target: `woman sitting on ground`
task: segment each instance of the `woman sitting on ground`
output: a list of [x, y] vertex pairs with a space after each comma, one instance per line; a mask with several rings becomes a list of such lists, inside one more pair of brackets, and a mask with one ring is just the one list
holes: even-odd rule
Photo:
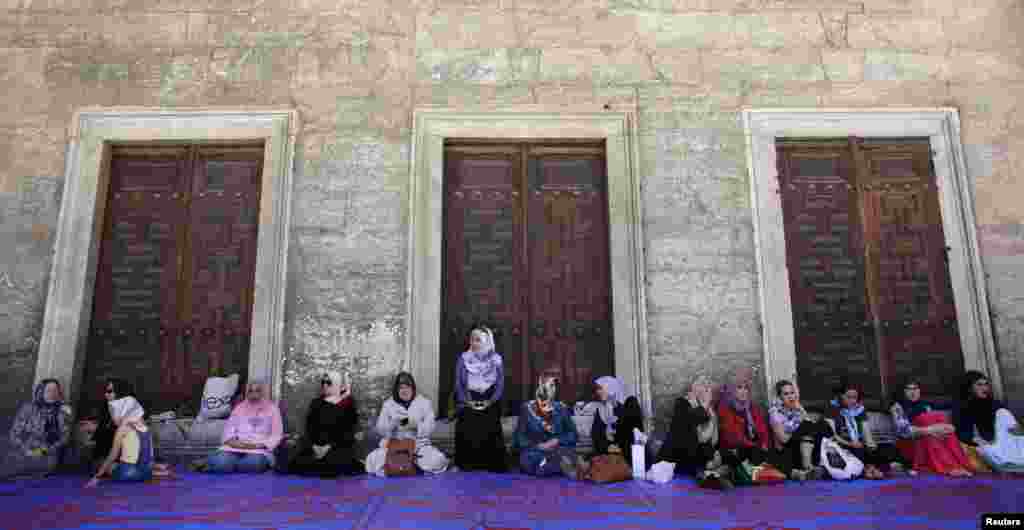
[[33, 399], [19, 408], [9, 435], [11, 448], [0, 476], [9, 477], [27, 474], [45, 475], [54, 472], [61, 461], [61, 457], [69, 442], [71, 433], [71, 408], [64, 404], [60, 383], [55, 379], [49, 378], [43, 380], [36, 385], [33, 392]]
[[622, 454], [628, 464], [632, 462], [632, 448], [634, 440], [634, 428], [644, 433], [643, 414], [636, 396], [626, 395], [625, 385], [617, 377], [605, 376], [595, 380], [598, 402], [591, 429], [591, 436], [594, 449], [594, 456], [605, 454]]
[[719, 448], [727, 464], [734, 467], [746, 461], [755, 466], [765, 463], [770, 455], [771, 438], [764, 410], [751, 399], [751, 383], [749, 379], [737, 377], [734, 383], [728, 385], [723, 389], [717, 411], [719, 422]]
[[1024, 431], [1012, 414], [1003, 403], [993, 398], [990, 381], [982, 372], [970, 371], [965, 374], [961, 392], [961, 398], [954, 411], [958, 437], [970, 457], [972, 452], [976, 452], [985, 465], [974, 471], [985, 472], [988, 466], [997, 471], [1004, 472], [1024, 472]]
[[391, 439], [408, 440], [415, 440], [415, 465], [422, 471], [435, 474], [444, 472], [448, 466], [448, 459], [444, 454], [433, 446], [430, 437], [435, 429], [435, 417], [432, 401], [416, 392], [416, 384], [412, 375], [407, 372], [401, 372], [396, 376], [392, 390], [392, 395], [383, 404], [376, 425], [376, 431], [382, 438], [379, 447], [367, 456], [365, 467], [367, 472], [384, 478], [388, 446]]
[[207, 459], [207, 471], [213, 473], [262, 473], [273, 466], [274, 451], [283, 438], [283, 428], [281, 414], [277, 403], [269, 399], [269, 390], [265, 381], [261, 379], [254, 379], [247, 384], [245, 399], [235, 407], [226, 423], [222, 436], [222, 446]]
[[969, 461], [955, 435], [955, 428], [934, 403], [921, 399], [921, 389], [919, 381], [913, 378], [907, 380], [893, 400], [890, 410], [897, 436], [901, 439], [897, 444], [909, 443], [910, 460], [915, 471], [925, 471], [957, 477], [971, 477]]
[[97, 469], [107, 457], [113, 445], [114, 436], [117, 428], [110, 413], [110, 402], [125, 397], [132, 397], [137, 399], [132, 385], [125, 381], [114, 378], [108, 378], [103, 385], [103, 402], [99, 409], [99, 415], [97, 419], [97, 426], [93, 436], [94, 445], [92, 451], [92, 468]]
[[502, 472], [506, 471], [506, 456], [501, 421], [501, 400], [503, 396], [504, 381], [503, 358], [495, 349], [493, 334], [488, 328], [476, 328], [470, 334], [469, 350], [461, 354], [456, 363], [455, 392], [457, 412], [455, 451], [455, 460], [457, 468], [468, 471], [476, 470]]
[[676, 400], [669, 433], [657, 456], [656, 461], [672, 462], [677, 465], [676, 471], [694, 475], [701, 487], [719, 489], [732, 487], [731, 474], [718, 449], [719, 436], [717, 416], [712, 402], [713, 385], [709, 377], [701, 375], [694, 379], [685, 395]]
[[520, 451], [519, 466], [524, 473], [536, 476], [550, 476], [562, 473], [570, 478], [577, 479], [578, 463], [576, 452], [577, 436], [576, 427], [571, 413], [564, 404], [556, 400], [558, 388], [558, 378], [543, 375], [539, 379], [535, 395], [535, 399], [524, 403], [521, 408], [513, 441], [513, 446]]
[[884, 479], [883, 469], [898, 473], [906, 468], [904, 459], [897, 448], [891, 444], [879, 444], [875, 439], [868, 416], [863, 404], [863, 396], [859, 386], [844, 381], [834, 392], [837, 397], [830, 414], [835, 434], [834, 440], [864, 463], [864, 477], [870, 479]]
[[110, 402], [109, 407], [114, 424], [117, 425], [111, 450], [108, 455], [86, 487], [96, 487], [101, 479], [109, 475], [114, 481], [139, 482], [150, 480], [154, 474], [154, 456], [152, 434], [143, 420], [144, 410], [135, 397], [127, 396]]
[[826, 470], [818, 464], [822, 439], [833, 435], [826, 421], [813, 419], [801, 404], [798, 387], [790, 381], [782, 380], [775, 384], [776, 397], [781, 401], [769, 408], [769, 419], [775, 441], [775, 453], [770, 462], [793, 479], [802, 481], [809, 479], [819, 480], [826, 477]]
[[356, 404], [352, 395], [348, 374], [343, 375], [336, 371], [328, 371], [320, 378], [321, 396], [311, 402], [306, 422], [306, 446], [291, 462], [288, 469], [291, 473], [329, 478], [341, 475], [356, 475], [364, 472], [364, 465], [355, 458], [355, 435], [358, 428], [358, 414]]

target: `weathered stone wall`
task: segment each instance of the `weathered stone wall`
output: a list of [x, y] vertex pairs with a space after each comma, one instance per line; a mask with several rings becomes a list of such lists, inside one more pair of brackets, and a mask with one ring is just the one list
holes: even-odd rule
[[5, 0], [0, 7], [0, 201], [0, 413], [11, 412], [32, 379], [63, 172], [66, 131], [73, 109], [86, 105], [205, 106], [290, 105], [301, 112], [291, 253], [284, 396], [292, 405], [293, 424], [315, 386], [311, 375], [328, 365], [352, 368], [366, 414], [372, 414], [399, 364], [404, 341], [407, 181], [412, 107], [419, 105], [544, 105], [639, 110], [647, 245], [649, 332], [656, 411], [663, 417], [686, 380], [699, 371], [719, 377], [738, 365], [762, 362], [752, 224], [744, 143], [737, 111], [744, 106], [955, 106], [961, 112], [1000, 357], [1011, 400], [1024, 397], [1024, 281], [1024, 204], [1019, 200], [1024, 161], [1024, 7], [1016, 0], [927, 1], [923, 0], [211, 0]]

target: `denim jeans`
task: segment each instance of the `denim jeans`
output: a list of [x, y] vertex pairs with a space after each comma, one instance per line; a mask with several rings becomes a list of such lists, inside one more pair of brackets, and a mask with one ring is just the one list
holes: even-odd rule
[[269, 469], [272, 465], [267, 455], [218, 450], [210, 456], [207, 460], [208, 467], [207, 471], [211, 473], [261, 473]]
[[148, 480], [152, 478], [152, 469], [151, 465], [131, 464], [120, 462], [114, 465], [111, 475], [114, 481], [133, 482], [139, 482]]

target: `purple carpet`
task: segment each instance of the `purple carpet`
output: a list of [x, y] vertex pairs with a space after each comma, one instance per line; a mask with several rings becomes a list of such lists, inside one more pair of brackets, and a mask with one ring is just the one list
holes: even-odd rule
[[702, 490], [683, 477], [663, 486], [639, 481], [600, 486], [558, 479], [536, 479], [517, 474], [459, 473], [391, 480], [365, 477], [325, 480], [273, 475], [219, 477], [185, 472], [177, 479], [139, 485], [105, 483], [95, 490], [83, 490], [84, 478], [65, 476], [0, 483], [0, 528], [5, 529], [375, 529], [472, 530], [523, 529], [540, 530], [563, 529], [805, 529], [838, 530], [882, 529], [977, 530], [981, 513], [1024, 511], [1024, 478], [990, 476], [970, 479], [954, 479], [928, 475], [880, 481], [790, 483], [737, 489], [726, 493]]

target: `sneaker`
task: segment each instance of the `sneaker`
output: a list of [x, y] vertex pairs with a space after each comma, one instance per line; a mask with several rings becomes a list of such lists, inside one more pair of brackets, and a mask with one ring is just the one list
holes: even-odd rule
[[561, 471], [568, 477], [574, 480], [578, 479], [578, 473], [576, 461], [571, 457], [567, 455], [563, 455], [560, 459], [559, 463]]
[[809, 472], [804, 470], [799, 469], [795, 469], [791, 471], [790, 478], [799, 482], [803, 482], [809, 479]]

